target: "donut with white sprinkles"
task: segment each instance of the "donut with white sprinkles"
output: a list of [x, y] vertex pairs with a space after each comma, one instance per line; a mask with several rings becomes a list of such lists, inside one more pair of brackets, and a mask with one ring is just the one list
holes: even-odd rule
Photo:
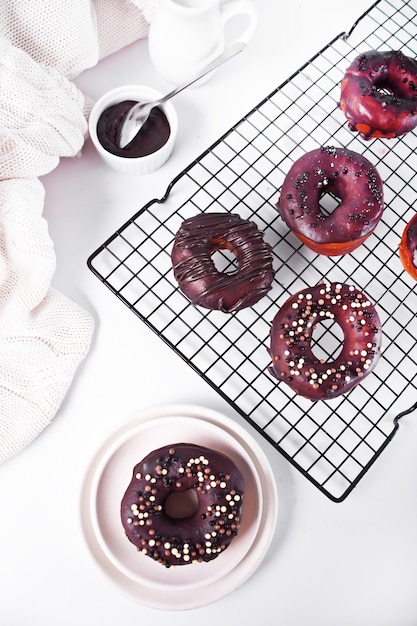
[[[222, 453], [202, 446], [186, 443], [177, 443], [154, 450], [134, 467], [132, 479], [121, 501], [121, 521], [127, 537], [138, 550], [166, 567], [211, 561], [221, 554], [238, 534], [241, 522], [244, 496], [244, 479], [239, 469], [231, 459]], [[168, 505], [169, 497], [194, 491], [195, 503], [188, 511], [174, 514]]]
[[[349, 392], [374, 370], [380, 356], [382, 339], [381, 324], [377, 311], [367, 296], [352, 285], [323, 282], [313, 287], [304, 289], [289, 298], [275, 316], [270, 332], [270, 345], [269, 352], [272, 362], [269, 371], [277, 379], [284, 382], [296, 393], [313, 401], [328, 400]], [[343, 331], [343, 340], [340, 352], [334, 360], [324, 360], [315, 355], [312, 346], [313, 334], [317, 324], [326, 320], [336, 322]]]

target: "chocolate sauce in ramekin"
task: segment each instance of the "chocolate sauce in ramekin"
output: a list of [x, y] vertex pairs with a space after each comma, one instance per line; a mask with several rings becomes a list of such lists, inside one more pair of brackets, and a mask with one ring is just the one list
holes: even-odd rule
[[136, 101], [127, 100], [111, 106], [104, 110], [100, 116], [97, 125], [97, 136], [102, 146], [109, 152], [118, 156], [133, 158], [146, 156], [155, 152], [161, 148], [168, 140], [170, 133], [170, 127], [166, 116], [160, 107], [154, 108], [138, 134], [128, 145], [123, 148], [120, 147], [120, 134], [123, 121], [129, 111]]

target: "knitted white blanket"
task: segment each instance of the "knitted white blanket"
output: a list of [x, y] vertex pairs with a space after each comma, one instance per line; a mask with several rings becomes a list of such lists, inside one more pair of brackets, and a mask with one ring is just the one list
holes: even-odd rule
[[94, 327], [90, 314], [51, 287], [55, 266], [55, 256], [46, 221], [43, 217], [44, 189], [38, 177], [49, 172], [58, 165], [61, 156], [75, 156], [82, 147], [87, 131], [84, 96], [70, 80], [96, 63], [99, 59], [146, 35], [157, 0], [41, 0], [3, 0], [0, 7], [0, 463], [22, 450], [49, 424], [59, 408], [80, 362], [88, 352]]

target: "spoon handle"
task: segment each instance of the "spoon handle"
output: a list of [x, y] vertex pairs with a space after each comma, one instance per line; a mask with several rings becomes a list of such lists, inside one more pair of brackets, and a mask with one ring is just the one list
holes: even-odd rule
[[195, 75], [190, 79], [178, 86], [159, 100], [155, 101], [154, 106], [165, 102], [189, 86], [193, 84], [201, 78], [240, 52], [243, 51], [247, 44], [243, 42], [235, 42], [221, 54], [213, 59], [210, 63], [205, 66]]

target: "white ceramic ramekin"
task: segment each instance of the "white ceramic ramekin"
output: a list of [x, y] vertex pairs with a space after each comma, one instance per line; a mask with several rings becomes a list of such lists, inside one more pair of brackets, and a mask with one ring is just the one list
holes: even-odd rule
[[95, 102], [89, 117], [89, 132], [92, 142], [100, 156], [107, 165], [115, 171], [123, 174], [140, 175], [148, 174], [160, 168], [168, 159], [173, 149], [177, 135], [178, 123], [176, 112], [170, 101], [160, 105], [166, 116], [170, 127], [170, 134], [168, 140], [160, 149], [153, 153], [142, 157], [126, 157], [115, 155], [104, 148], [97, 137], [97, 124], [102, 112], [110, 106], [126, 100], [147, 101], [159, 98], [163, 95], [153, 88], [140, 85], [123, 85], [105, 93]]

